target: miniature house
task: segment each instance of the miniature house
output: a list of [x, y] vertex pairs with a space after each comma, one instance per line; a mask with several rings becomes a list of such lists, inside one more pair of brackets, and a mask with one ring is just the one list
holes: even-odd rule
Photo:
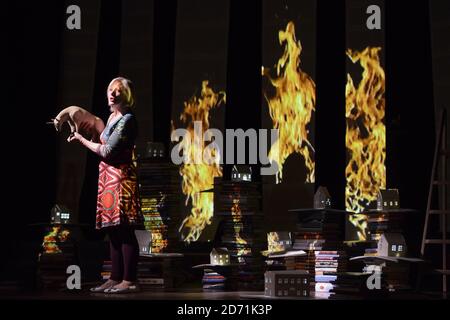
[[319, 187], [314, 196], [314, 208], [317, 209], [321, 209], [330, 208], [331, 206], [331, 198], [329, 193], [326, 187], [320, 186]]
[[231, 180], [234, 181], [246, 181], [251, 182], [252, 176], [252, 171], [250, 166], [242, 165], [234, 165], [232, 169], [231, 176]]
[[290, 232], [270, 232], [267, 234], [268, 246], [268, 250], [270, 253], [286, 251], [288, 249], [292, 247], [292, 243], [291, 236]]
[[378, 243], [377, 254], [380, 256], [385, 256], [402, 257], [406, 256], [407, 248], [405, 240], [402, 234], [398, 233], [383, 233]]
[[151, 254], [152, 252], [152, 234], [150, 231], [146, 230], [135, 230], [136, 239], [137, 239], [139, 246], [139, 254], [142, 255]]
[[70, 217], [71, 215], [69, 210], [65, 207], [61, 205], [57, 204], [52, 208], [51, 213], [51, 223], [54, 224], [67, 224], [71, 222]]
[[149, 158], [163, 158], [165, 154], [165, 150], [164, 145], [163, 143], [149, 142], [147, 142], [146, 153], [146, 157]]
[[227, 248], [213, 248], [213, 249], [210, 254], [210, 264], [213, 265], [229, 265], [230, 263], [230, 255]]
[[400, 208], [399, 195], [398, 189], [389, 189], [385, 190], [381, 190], [378, 192], [377, 201], [377, 210], [381, 210], [396, 209]]
[[269, 271], [265, 272], [265, 286], [264, 295], [270, 297], [308, 297], [310, 294], [310, 277], [307, 271], [303, 270], [284, 270], [282, 271]]

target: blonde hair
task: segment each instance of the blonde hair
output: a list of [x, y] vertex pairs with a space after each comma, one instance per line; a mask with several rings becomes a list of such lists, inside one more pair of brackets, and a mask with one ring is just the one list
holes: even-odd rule
[[134, 91], [133, 84], [130, 80], [123, 77], [119, 77], [115, 78], [110, 82], [108, 86], [108, 90], [115, 82], [120, 82], [124, 89], [124, 93], [123, 91], [125, 97], [124, 101], [124, 105], [130, 107], [130, 108], [134, 106], [135, 102], [134, 95]]

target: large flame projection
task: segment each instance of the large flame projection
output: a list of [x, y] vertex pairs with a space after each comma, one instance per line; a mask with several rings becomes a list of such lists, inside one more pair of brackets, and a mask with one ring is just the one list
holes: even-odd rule
[[356, 213], [350, 217], [350, 221], [357, 229], [359, 239], [365, 239], [367, 223], [366, 216], [358, 213], [363, 211], [370, 203], [376, 199], [378, 191], [386, 187], [386, 170], [385, 165], [386, 149], [386, 132], [384, 123], [385, 111], [385, 73], [380, 64], [379, 53], [381, 47], [368, 47], [360, 52], [348, 49], [346, 53], [353, 63], [359, 62], [363, 69], [362, 78], [357, 88], [354, 85], [352, 77], [347, 73], [346, 98], [346, 120], [347, 124], [346, 139], [346, 146], [348, 154], [348, 162], [345, 173], [347, 182], [345, 195], [346, 199], [346, 210]]
[[[192, 207], [191, 212], [183, 221], [179, 229], [184, 242], [197, 241], [205, 227], [210, 224], [213, 213], [213, 193], [209, 192], [201, 192], [213, 187], [214, 177], [222, 177], [222, 169], [220, 165], [220, 157], [213, 152], [212, 157], [216, 160], [209, 164], [202, 161], [199, 163], [183, 163], [180, 169], [180, 174], [182, 177], [182, 190], [186, 197], [186, 207], [190, 202]], [[215, 93], [208, 85], [209, 81], [203, 81], [201, 93], [200, 97], [193, 96], [190, 100], [184, 103], [184, 110], [179, 119], [186, 125], [191, 137], [194, 137], [194, 121], [201, 121], [202, 125], [201, 131], [202, 137], [209, 128], [209, 114], [210, 110], [219, 106], [225, 102], [226, 98], [225, 92]], [[190, 139], [185, 139], [177, 145], [180, 151], [187, 152], [191, 159], [195, 158], [197, 154], [203, 155], [205, 147], [205, 143], [202, 138], [198, 139], [193, 139], [193, 141], [187, 141]]]
[[293, 22], [289, 22], [285, 30], [279, 31], [279, 39], [280, 45], [284, 45], [284, 53], [278, 61], [276, 72], [277, 77], [271, 78], [267, 69], [263, 69], [263, 75], [267, 75], [276, 92], [274, 97], [270, 98], [265, 94], [273, 124], [273, 128], [279, 130], [279, 138], [270, 149], [268, 157], [271, 162], [276, 161], [279, 167], [276, 179], [277, 183], [281, 182], [283, 165], [288, 156], [295, 152], [301, 154], [304, 159], [307, 172], [306, 182], [314, 183], [315, 175], [314, 149], [309, 139], [310, 133], [308, 127], [315, 109], [315, 84], [309, 75], [302, 71], [300, 67], [300, 55], [302, 51], [301, 42], [296, 40], [295, 31], [295, 26]]

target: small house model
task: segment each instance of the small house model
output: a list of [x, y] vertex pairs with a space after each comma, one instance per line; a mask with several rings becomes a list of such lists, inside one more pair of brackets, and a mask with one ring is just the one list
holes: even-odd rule
[[213, 265], [229, 265], [230, 263], [230, 255], [227, 248], [213, 248], [213, 249], [210, 254], [210, 264]]
[[331, 206], [331, 197], [326, 187], [320, 186], [317, 190], [314, 196], [314, 208], [317, 209], [321, 209], [330, 208]]
[[399, 194], [398, 189], [389, 189], [385, 190], [381, 190], [378, 192], [377, 201], [377, 210], [383, 210], [396, 209], [400, 208]]
[[61, 205], [57, 204], [52, 208], [51, 213], [51, 223], [54, 224], [67, 224], [71, 222], [71, 218], [70, 220], [71, 215], [69, 210], [65, 207]]
[[384, 233], [378, 242], [377, 255], [382, 256], [402, 257], [406, 256], [407, 248], [405, 240], [402, 234], [398, 233]]
[[147, 142], [146, 153], [146, 157], [149, 158], [163, 158], [165, 154], [165, 150], [164, 145], [163, 143], [151, 142]]
[[265, 296], [274, 297], [308, 297], [310, 294], [310, 276], [308, 271], [302, 270], [285, 270], [281, 271], [269, 271], [265, 272]]
[[252, 176], [252, 171], [250, 166], [242, 165], [234, 165], [232, 169], [231, 178], [232, 181], [246, 181], [251, 182]]
[[281, 252], [286, 250], [292, 247], [292, 243], [291, 236], [290, 232], [284, 231], [282, 232], [269, 232], [267, 235], [268, 245], [268, 249], [269, 253]]
[[139, 254], [142, 255], [151, 254], [152, 252], [152, 234], [150, 231], [146, 230], [135, 230], [136, 239], [137, 239], [139, 246]]

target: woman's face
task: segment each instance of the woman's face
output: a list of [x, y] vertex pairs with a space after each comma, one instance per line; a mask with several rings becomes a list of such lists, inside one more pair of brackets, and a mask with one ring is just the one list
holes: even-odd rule
[[110, 107], [117, 106], [121, 105], [123, 103], [124, 99], [124, 89], [122, 84], [118, 81], [116, 81], [108, 88], [107, 93], [108, 104]]

